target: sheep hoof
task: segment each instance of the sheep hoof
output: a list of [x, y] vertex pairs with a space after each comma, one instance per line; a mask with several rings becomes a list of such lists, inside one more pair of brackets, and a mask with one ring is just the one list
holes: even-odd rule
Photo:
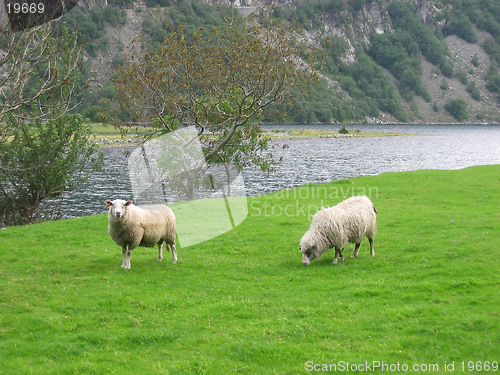
[[338, 259], [334, 259], [333, 262], [333, 264], [337, 264], [338, 263]]
[[172, 262], [173, 264], [177, 264], [177, 260], [173, 260]]
[[372, 257], [376, 255], [375, 254], [374, 252], [372, 253], [371, 254]]
[[158, 257], [157, 262], [161, 262], [163, 258], [159, 258]]
[[351, 254], [351, 258], [357, 258], [358, 256], [353, 254], [352, 256]]

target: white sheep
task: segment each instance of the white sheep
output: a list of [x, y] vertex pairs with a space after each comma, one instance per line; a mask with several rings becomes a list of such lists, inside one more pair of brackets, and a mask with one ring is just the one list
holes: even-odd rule
[[348, 199], [333, 207], [323, 209], [316, 213], [309, 230], [305, 233], [300, 242], [300, 248], [302, 252], [304, 265], [309, 265], [313, 259], [318, 258], [331, 248], [335, 248], [335, 256], [332, 264], [337, 264], [339, 259], [343, 260], [342, 250], [348, 242], [356, 244], [352, 257], [357, 257], [362, 239], [368, 237], [370, 244], [370, 250], [371, 256], [375, 256], [373, 242], [376, 231], [376, 215], [377, 211], [368, 197], [364, 196], [356, 196]]
[[175, 243], [176, 235], [175, 215], [170, 208], [164, 205], [150, 206], [143, 208], [134, 205], [132, 201], [128, 201], [118, 199], [111, 201], [107, 200], [105, 203], [109, 207], [108, 218], [108, 233], [115, 242], [122, 247], [123, 259], [122, 268], [130, 269], [130, 261], [132, 250], [139, 246], [153, 247], [158, 244], [158, 257], [157, 261], [162, 261], [163, 257], [163, 242], [167, 243], [167, 251], [169, 247], [172, 252], [173, 264], [177, 263], [177, 256]]

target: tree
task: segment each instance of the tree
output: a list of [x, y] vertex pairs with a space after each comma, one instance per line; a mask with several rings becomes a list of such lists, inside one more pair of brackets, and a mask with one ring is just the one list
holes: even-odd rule
[[[99, 157], [94, 154], [96, 147], [89, 139], [90, 129], [82, 123], [79, 117], [68, 113], [78, 104], [78, 88], [81, 63], [80, 47], [76, 41], [76, 36], [66, 31], [58, 34], [55, 22], [50, 22], [15, 34], [5, 25], [0, 30], [0, 102], [0, 217], [6, 225], [26, 223], [52, 218], [54, 210], [49, 205], [42, 210], [40, 206], [43, 200], [57, 196], [73, 188], [77, 182], [85, 178], [90, 171], [98, 167], [100, 163]], [[87, 169], [89, 162], [91, 168]]]
[[[51, 118], [56, 114], [64, 114], [76, 106], [74, 100], [78, 83], [78, 73], [81, 68], [81, 60], [80, 47], [77, 43], [75, 36], [64, 30], [59, 34], [55, 34], [54, 21], [50, 23], [35, 27], [27, 31], [15, 33], [10, 31], [7, 26], [0, 28], [0, 69], [5, 73], [0, 76], [0, 120], [4, 119], [7, 114], [21, 119], [36, 118], [43, 120]], [[10, 136], [9, 129], [5, 129], [6, 122], [0, 121], [0, 143]]]
[[[206, 158], [192, 167], [192, 179], [208, 163], [218, 162], [233, 163], [239, 168], [252, 163], [264, 169], [270, 169], [270, 160], [262, 155], [268, 144], [257, 124], [263, 109], [273, 103], [289, 102], [293, 94], [300, 95], [317, 76], [315, 64], [322, 61], [314, 49], [307, 51], [298, 41], [293, 32], [273, 23], [269, 18], [264, 19], [265, 27], [253, 19], [246, 22], [239, 18], [233, 18], [224, 25], [214, 27], [208, 32], [202, 29], [191, 35], [186, 35], [182, 26], [167, 36], [159, 48], [155, 50], [146, 43], [134, 45], [128, 58], [130, 62], [120, 70], [116, 85], [120, 98], [121, 109], [126, 109], [130, 112], [131, 123], [118, 123], [122, 129], [140, 122], [152, 126], [151, 136], [174, 131], [179, 127], [194, 125], [198, 131], [198, 135]], [[307, 54], [309, 64], [300, 58]]]
[[463, 121], [467, 119], [468, 118], [467, 109], [467, 103], [462, 99], [451, 99], [445, 104], [445, 108], [455, 119], [459, 121]]
[[[35, 222], [60, 217], [61, 213], [49, 205], [40, 210], [40, 205], [45, 199], [56, 197], [74, 188], [78, 182], [87, 179], [85, 169], [91, 159], [95, 156], [96, 146], [90, 145], [88, 139], [90, 132], [90, 125], [82, 123], [80, 116], [66, 114], [54, 120], [42, 122], [39, 118], [30, 123], [10, 122], [16, 120], [11, 117], [8, 121], [10, 126], [17, 129], [12, 132], [12, 139], [5, 143], [0, 145], [0, 161], [2, 165], [0, 172], [0, 212], [2, 220], [8, 225]], [[91, 164], [95, 171], [100, 161], [96, 160]]]

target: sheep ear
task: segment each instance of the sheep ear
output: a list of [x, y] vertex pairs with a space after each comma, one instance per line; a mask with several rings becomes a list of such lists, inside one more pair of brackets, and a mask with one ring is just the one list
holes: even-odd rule
[[106, 200], [105, 203], [107, 206], [111, 206], [112, 204], [112, 202], [108, 200]]
[[131, 201], [127, 201], [125, 205], [128, 206], [134, 203]]

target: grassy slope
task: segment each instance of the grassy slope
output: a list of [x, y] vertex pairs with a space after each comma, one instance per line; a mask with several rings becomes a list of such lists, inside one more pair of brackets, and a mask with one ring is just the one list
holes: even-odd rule
[[[107, 235], [105, 215], [0, 230], [0, 373], [11, 374], [119, 373], [129, 374], [174, 373], [184, 374], [207, 373], [289, 374], [304, 373], [306, 360], [318, 363], [345, 361], [352, 363], [376, 360], [388, 363], [427, 364], [438, 363], [442, 374], [445, 361], [497, 360], [500, 352], [498, 246], [500, 227], [500, 166], [481, 166], [458, 171], [423, 171], [387, 174], [353, 179], [250, 198], [248, 218], [234, 230], [207, 242], [178, 250], [179, 264], [171, 265], [169, 253], [163, 263], [157, 263], [154, 249], [139, 248], [133, 254], [131, 271], [122, 270], [120, 250]], [[369, 192], [378, 210], [379, 230], [375, 243], [376, 257], [369, 257], [368, 242], [363, 242], [359, 259], [346, 258], [344, 263], [332, 267], [333, 253], [328, 253], [308, 267], [302, 267], [298, 241], [309, 226], [308, 209], [312, 212], [322, 204], [335, 204], [346, 194]], [[353, 247], [349, 245], [344, 254], [349, 255]]]

